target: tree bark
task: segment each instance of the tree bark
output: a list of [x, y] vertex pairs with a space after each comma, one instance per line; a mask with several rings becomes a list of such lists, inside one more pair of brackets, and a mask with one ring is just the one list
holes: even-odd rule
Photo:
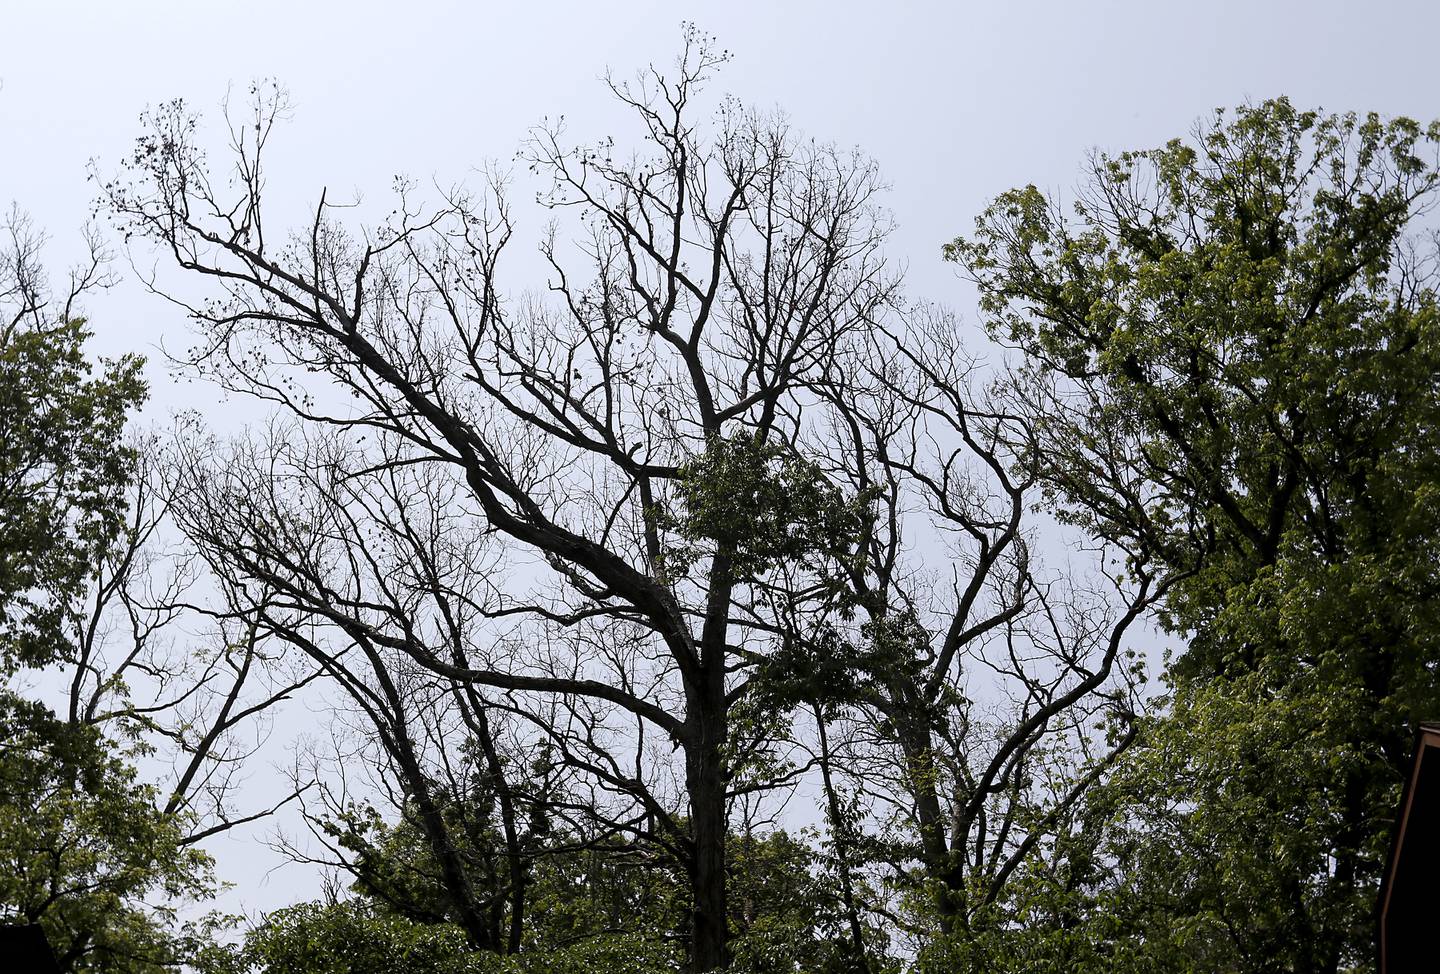
[[692, 899], [692, 969], [698, 973], [723, 968], [729, 961], [726, 874], [725, 867], [726, 837], [726, 786], [722, 748], [724, 737], [723, 709], [718, 715], [702, 715], [699, 722], [701, 734], [687, 756], [687, 776], [691, 805], [693, 852], [690, 874]]
[[958, 898], [964, 891], [956, 887], [958, 876], [952, 866], [950, 849], [947, 841], [943, 810], [937, 788], [937, 776], [929, 729], [923, 725], [924, 716], [896, 712], [893, 716], [906, 763], [906, 772], [911, 782], [912, 796], [915, 802], [922, 853], [927, 875], [941, 882], [936, 891], [936, 904], [942, 931], [947, 935], [954, 932], [956, 920], [960, 913]]
[[730, 962], [728, 920], [726, 857], [728, 777], [724, 751], [728, 738], [728, 707], [726, 699], [726, 668], [728, 625], [733, 589], [731, 552], [723, 549], [712, 558], [705, 622], [701, 635], [699, 665], [688, 700], [690, 726], [694, 729], [687, 750], [687, 783], [691, 806], [693, 849], [691, 866], [692, 918], [691, 962], [696, 974], [725, 967]]

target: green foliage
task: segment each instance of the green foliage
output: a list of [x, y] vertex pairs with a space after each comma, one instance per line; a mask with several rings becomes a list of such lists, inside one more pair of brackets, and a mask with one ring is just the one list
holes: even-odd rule
[[365, 900], [326, 905], [306, 903], [278, 911], [249, 933], [242, 945], [211, 955], [206, 974], [472, 974], [658, 974], [675, 970], [676, 957], [670, 952], [632, 935], [615, 935], [584, 943], [505, 957], [472, 949], [461, 929], [452, 925], [422, 923], [390, 913]]
[[[198, 954], [217, 920], [182, 925], [172, 907], [177, 901], [206, 895], [214, 888], [209, 857], [183, 842], [186, 823], [159, 811], [154, 790], [139, 781], [134, 765], [145, 749], [137, 742], [111, 740], [97, 726], [58, 718], [45, 707], [18, 694], [11, 684], [0, 691], [0, 914], [41, 924], [67, 972], [148, 972], [168, 970]], [[136, 456], [122, 441], [126, 421], [146, 396], [139, 357], [100, 362], [98, 373], [84, 352], [88, 333], [82, 320], [50, 320], [25, 241], [18, 251], [0, 254], [0, 303], [5, 303], [5, 324], [0, 326], [0, 608], [0, 672], [12, 680], [21, 669], [74, 662], [83, 613], [102, 567], [123, 541]]]
[[[400, 820], [393, 825], [385, 823], [376, 809], [368, 805], [352, 805], [336, 818], [316, 823], [342, 849], [349, 853], [355, 878], [352, 889], [388, 906], [395, 913], [424, 923], [459, 923], [458, 915], [445, 890], [440, 871], [413, 804], [406, 807]], [[439, 799], [440, 811], [446, 823], [446, 837], [462, 856], [479, 901], [489, 901], [496, 910], [506, 891], [502, 875], [503, 840], [495, 817], [494, 794], [473, 793], [461, 801]]]
[[1103, 855], [1123, 856], [1134, 903], [1125, 922], [1219, 970], [1345, 970], [1369, 961], [1373, 903], [1385, 838], [1415, 722], [1440, 713], [1440, 688], [1433, 664], [1440, 639], [1440, 572], [1432, 548], [1440, 527], [1440, 317], [1432, 255], [1422, 252], [1417, 220], [1435, 200], [1439, 130], [1402, 119], [1306, 113], [1279, 99], [1219, 116], [1191, 141], [1099, 160], [1071, 220], [1032, 186], [1003, 195], [948, 252], [978, 281], [993, 334], [1018, 346], [1026, 363], [1016, 391], [1034, 406], [1049, 483], [1070, 519], [1135, 554], [1157, 554], [1184, 576], [1166, 604], [1167, 624], [1190, 644], [1171, 667], [1172, 713], [1148, 732], [1129, 769], [1122, 841]]
[[124, 528], [125, 489], [133, 468], [134, 454], [120, 442], [129, 413], [145, 399], [140, 358], [129, 356], [103, 363], [96, 377], [83, 349], [88, 334], [81, 320], [42, 325], [29, 315], [0, 330], [0, 416], [4, 417], [4, 435], [0, 437], [0, 596], [0, 669], [11, 672], [18, 665], [42, 665], [68, 656], [72, 649], [70, 636], [82, 594], [94, 570]]
[[[233, 969], [281, 972], [294, 970], [351, 971], [423, 969], [548, 974], [672, 971], [679, 964], [689, 913], [684, 879], [644, 848], [613, 841], [587, 848], [573, 836], [551, 835], [555, 849], [532, 849], [522, 953], [508, 957], [475, 950], [451, 921], [428, 846], [412, 824], [382, 825], [373, 810], [358, 809], [330, 827], [358, 857], [357, 900], [335, 906], [308, 904], [274, 915], [225, 960]], [[736, 835], [729, 838], [730, 916], [736, 970], [760, 974], [849, 972], [854, 965], [833, 878], [825, 874], [812, 847], [801, 839], [776, 831], [765, 835]], [[327, 952], [349, 941], [357, 944], [352, 967], [332, 967]], [[496, 880], [477, 859], [470, 880], [477, 889], [493, 888]], [[881, 954], [888, 940], [882, 930], [870, 929], [868, 941]]]
[[900, 612], [863, 622], [854, 636], [823, 619], [810, 633], [785, 639], [756, 667], [751, 693], [738, 709], [740, 716], [782, 714], [800, 705], [818, 706], [827, 715], [862, 698], [866, 680], [916, 679], [923, 666], [922, 655], [927, 650], [929, 635], [911, 612]]
[[0, 903], [2, 912], [41, 924], [67, 972], [151, 972], [170, 968], [192, 952], [202, 931], [188, 929], [178, 933], [174, 911], [158, 903], [205, 895], [212, 889], [210, 859], [202, 851], [184, 845], [178, 823], [156, 811], [154, 790], [138, 782], [131, 762], [93, 728], [60, 721], [41, 705], [0, 692]]
[[[1294, 970], [1329, 969], [1338, 955], [1345, 969], [1366, 964], [1379, 866], [1388, 838], [1385, 790], [1368, 788], [1365, 832], [1351, 838], [1352, 790], [1371, 775], [1363, 741], [1350, 742], [1335, 731], [1334, 717], [1355, 707], [1342, 687], [1308, 695], [1296, 687], [1277, 697], [1255, 676], [1221, 683], [1192, 685], [1179, 691], [1167, 719], [1158, 723], [1111, 786], [1132, 818], [1115, 843], [1136, 895], [1122, 915], [1176, 952], [1207, 957], [1212, 969], [1248, 970], [1278, 960]], [[1352, 884], [1339, 883], [1335, 865], [1356, 852], [1364, 873]]]
[[[815, 850], [807, 843], [782, 831], [763, 836], [733, 836], [728, 844], [732, 879], [731, 918], [733, 960], [732, 970], [751, 974], [847, 974], [858, 969], [834, 877], [821, 870]], [[874, 960], [882, 960], [888, 940], [883, 930], [868, 926], [866, 942]], [[871, 968], [877, 974], [887, 969], [882, 965]]]
[[[472, 953], [462, 929], [444, 924], [421, 924], [373, 908], [362, 902], [328, 906], [306, 903], [275, 912], [247, 936], [243, 947], [230, 955], [228, 969], [236, 972], [253, 970], [279, 974], [402, 974], [428, 972], [439, 974], [465, 974], [494, 969], [480, 966], [478, 955]], [[216, 959], [211, 962], [218, 972], [227, 969]]]
[[685, 574], [702, 555], [718, 550], [730, 556], [732, 577], [742, 581], [755, 578], [778, 565], [805, 566], [829, 575], [832, 563], [844, 564], [856, 557], [856, 542], [867, 513], [868, 498], [846, 498], [814, 464], [796, 456], [781, 445], [745, 433], [731, 438], [712, 438], [704, 453], [682, 466], [676, 489], [682, 512], [662, 519], [679, 540], [666, 555], [666, 572], [677, 576]]
[[[547, 951], [558, 946], [605, 940], [618, 935], [643, 943], [660, 944], [673, 939], [688, 913], [684, 882], [671, 863], [659, 861], [645, 850], [617, 840], [600, 847], [548, 854], [539, 861], [534, 870], [526, 941], [532, 949]], [[551, 837], [559, 845], [565, 845], [563, 834]]]

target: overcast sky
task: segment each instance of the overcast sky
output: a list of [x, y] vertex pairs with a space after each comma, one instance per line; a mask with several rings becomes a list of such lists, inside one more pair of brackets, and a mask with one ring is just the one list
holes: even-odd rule
[[[887, 202], [899, 225], [889, 252], [908, 267], [909, 292], [971, 315], [966, 293], [940, 255], [941, 244], [968, 228], [988, 198], [1026, 182], [1061, 192], [1073, 185], [1088, 151], [1151, 147], [1186, 132], [1209, 109], [1285, 94], [1301, 106], [1405, 114], [1427, 121], [1440, 115], [1436, 46], [1440, 33], [1440, 2], [1163, 2], [986, 2], [920, 3], [778, 2], [400, 3], [197, 0], [173, 3], [0, 1], [0, 207], [14, 201], [50, 234], [56, 267], [71, 258], [95, 191], [85, 180], [88, 162], [112, 172], [138, 131], [137, 116], [148, 105], [180, 96], [213, 116], [229, 88], [271, 76], [291, 91], [293, 118], [278, 135], [269, 177], [297, 225], [321, 188], [382, 196], [396, 173], [450, 184], [489, 160], [509, 160], [528, 128], [545, 115], [565, 114], [579, 139], [609, 134], [618, 117], [598, 79], [608, 67], [623, 76], [648, 62], [670, 64], [678, 49], [681, 19], [693, 19], [735, 55], [710, 88], [763, 108], [781, 107], [808, 135], [870, 152], [893, 187]], [[124, 285], [87, 307], [104, 349], [151, 351], [160, 341], [184, 344], [185, 324], [173, 309]], [[261, 888], [256, 880], [269, 861], [249, 854], [243, 837], [222, 847], [222, 873], [245, 885], [247, 906], [272, 906], [312, 892], [307, 877], [291, 872]], [[158, 415], [208, 394], [173, 385], [156, 368], [152, 412]], [[520, 222], [541, 220], [531, 208], [519, 207]]]

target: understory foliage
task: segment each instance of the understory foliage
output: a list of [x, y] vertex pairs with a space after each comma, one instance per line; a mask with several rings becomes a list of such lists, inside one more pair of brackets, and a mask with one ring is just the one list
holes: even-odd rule
[[69, 725], [39, 704], [7, 692], [0, 696], [0, 837], [0, 905], [7, 919], [40, 924], [65, 971], [158, 972], [172, 968], [194, 950], [203, 931], [180, 923], [169, 904], [210, 894], [213, 887], [210, 857], [184, 844], [184, 829], [156, 811], [154, 789], [138, 780], [131, 752], [104, 739], [91, 727]]
[[[235, 946], [211, 952], [204, 960], [220, 974], [225, 972], [398, 971], [512, 972], [522, 974], [616, 971], [640, 973], [672, 971], [684, 963], [680, 931], [687, 917], [683, 879], [639, 846], [582, 848], [573, 836], [551, 836], [557, 850], [533, 874], [524, 948], [512, 955], [476, 950], [445, 909], [446, 892], [420, 830], [407, 820], [387, 828], [368, 810], [335, 827], [361, 855], [348, 898], [304, 904], [272, 914]], [[733, 970], [765, 974], [793, 971], [844, 972], [854, 969], [848, 957], [843, 909], [808, 837], [776, 832], [731, 837]], [[871, 929], [874, 945], [887, 943], [882, 930]], [[476, 885], [495, 881], [476, 874]]]

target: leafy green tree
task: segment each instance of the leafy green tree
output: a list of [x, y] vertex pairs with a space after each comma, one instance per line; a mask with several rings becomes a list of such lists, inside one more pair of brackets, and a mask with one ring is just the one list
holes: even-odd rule
[[[0, 236], [0, 547], [0, 823], [0, 917], [40, 923], [66, 972], [145, 972], [173, 969], [208, 937], [211, 919], [192, 925], [179, 923], [174, 905], [213, 890], [210, 858], [198, 849], [192, 787], [207, 779], [208, 762], [243, 708], [235, 706], [255, 647], [235, 647], [226, 660], [246, 659], [235, 682], [226, 685], [220, 665], [205, 671], [190, 693], [180, 691], [181, 671], [161, 672], [162, 658], [151, 653], [149, 612], [121, 594], [139, 566], [138, 551], [153, 511], [137, 485], [137, 451], [123, 440], [127, 421], [146, 395], [137, 356], [94, 363], [85, 348], [88, 332], [76, 308], [82, 294], [104, 281], [103, 262], [92, 240], [91, 261], [73, 273], [65, 296], [51, 295], [39, 261], [40, 237], [15, 215]], [[172, 734], [181, 751], [176, 782], [163, 789], [140, 780], [135, 762], [151, 751], [146, 729]], [[130, 679], [144, 671], [182, 701], [209, 702], [213, 688], [228, 685], [219, 716], [176, 712], [165, 700], [130, 701]], [[108, 660], [101, 644], [120, 603], [133, 626], [120, 661]], [[58, 713], [33, 698], [38, 685], [65, 702]]]
[[202, 930], [182, 930], [170, 902], [207, 893], [211, 887], [211, 859], [186, 842], [181, 820], [157, 812], [155, 789], [138, 781], [129, 754], [116, 748], [93, 727], [61, 721], [45, 708], [8, 692], [0, 693], [0, 901], [0, 912], [43, 927], [64, 971], [81, 972], [155, 972], [171, 969], [192, 950]]
[[38, 265], [39, 240], [18, 216], [11, 217], [9, 246], [0, 247], [0, 416], [4, 416], [4, 435], [0, 437], [0, 619], [0, 669], [10, 673], [18, 664], [41, 665], [72, 655], [74, 624], [93, 570], [124, 530], [127, 489], [136, 457], [121, 439], [126, 420], [146, 396], [139, 358], [130, 355], [100, 363], [99, 374], [84, 349], [88, 333], [84, 320], [73, 313], [73, 301], [96, 276], [98, 264], [77, 274], [72, 293], [57, 311]]
[[1436, 199], [1439, 128], [1403, 119], [1301, 112], [1282, 99], [1219, 114], [1189, 141], [1096, 159], [1071, 216], [1032, 186], [1003, 195], [978, 219], [975, 233], [947, 249], [979, 286], [991, 333], [1022, 353], [1013, 397], [1040, 433], [1046, 478], [1070, 518], [1098, 536], [1156, 555], [1187, 575], [1166, 603], [1165, 622], [1189, 644], [1170, 666], [1170, 712], [1153, 725], [1120, 781], [1114, 820], [1129, 826], [1103, 855], [1121, 866], [1136, 935], [1183, 944], [1194, 970], [1332, 971], [1361, 968], [1371, 956], [1373, 902], [1413, 726], [1440, 710], [1435, 662], [1440, 631], [1440, 576], [1432, 549], [1440, 524], [1440, 363], [1434, 250], [1421, 220]]

